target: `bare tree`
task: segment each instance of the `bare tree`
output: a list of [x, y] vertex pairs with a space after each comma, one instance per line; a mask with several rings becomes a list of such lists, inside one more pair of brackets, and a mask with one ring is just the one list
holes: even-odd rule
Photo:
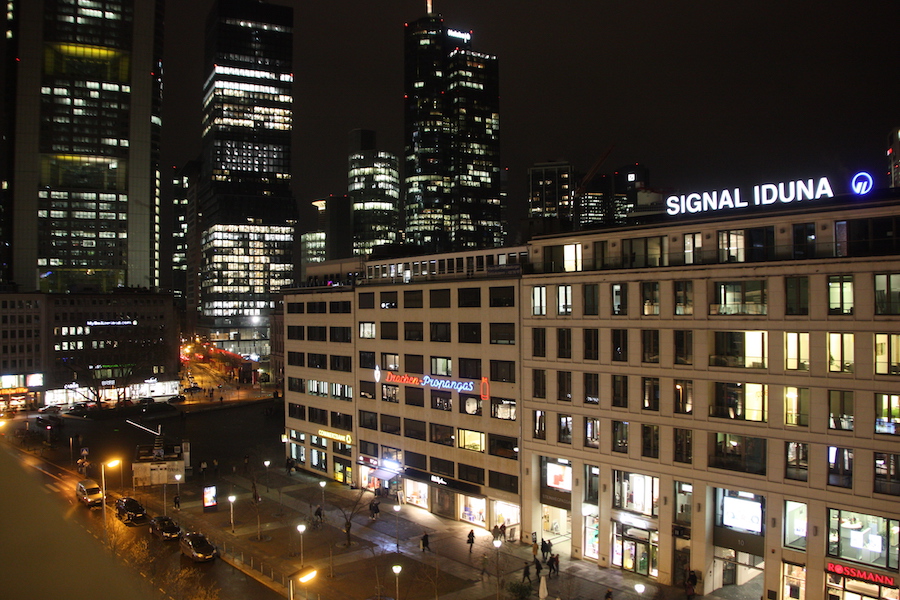
[[344, 532], [346, 536], [346, 543], [348, 547], [352, 544], [351, 531], [353, 518], [362, 511], [365, 506], [366, 509], [371, 501], [370, 496], [373, 500], [375, 495], [365, 489], [361, 489], [348, 497], [333, 495], [332, 502], [336, 509], [341, 513], [344, 523]]
[[431, 559], [434, 563], [433, 566], [428, 564], [420, 563], [415, 574], [416, 579], [429, 586], [433, 589], [435, 600], [439, 600], [441, 584], [445, 578], [439, 568], [439, 558], [437, 554], [432, 554]]

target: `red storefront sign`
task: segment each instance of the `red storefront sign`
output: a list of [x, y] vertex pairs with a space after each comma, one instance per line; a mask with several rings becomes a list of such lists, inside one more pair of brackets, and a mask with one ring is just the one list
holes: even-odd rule
[[840, 575], [874, 583], [895, 587], [895, 581], [894, 577], [889, 576], [853, 567], [828, 562], [826, 566], [826, 571]]

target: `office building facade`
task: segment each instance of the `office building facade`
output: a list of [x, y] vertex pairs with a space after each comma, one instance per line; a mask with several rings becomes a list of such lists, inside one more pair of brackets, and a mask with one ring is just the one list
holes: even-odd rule
[[187, 302], [198, 309], [197, 332], [221, 348], [241, 355], [265, 357], [268, 353], [268, 323], [278, 289], [293, 282], [293, 248], [297, 209], [290, 192], [291, 168], [293, 9], [252, 0], [217, 0], [207, 19], [201, 170], [198, 195], [198, 236], [188, 235], [188, 240], [199, 239], [200, 253], [187, 251], [200, 262], [191, 268], [199, 274], [200, 285], [192, 290], [196, 297]]
[[101, 7], [57, 0], [14, 2], [9, 6], [18, 24], [6, 36], [17, 35], [17, 66], [9, 73], [15, 96], [14, 178], [11, 182], [13, 211], [12, 277], [22, 290], [62, 291], [109, 291], [121, 286], [155, 288], [159, 281], [159, 152], [162, 62], [163, 1], [110, 0]]
[[490, 248], [502, 245], [505, 234], [502, 218], [499, 157], [499, 74], [497, 57], [471, 50], [471, 33], [449, 29], [439, 14], [430, 13], [405, 27], [404, 117], [405, 121], [405, 240], [429, 251], [440, 251]]
[[[894, 598], [900, 590], [898, 549], [900, 477], [900, 403], [895, 379], [900, 373], [899, 247], [893, 237], [900, 195], [887, 189], [851, 196], [848, 185], [821, 178], [665, 199], [669, 214], [651, 223], [535, 238], [519, 252], [515, 270], [493, 257], [455, 255], [369, 262], [343, 285], [292, 290], [285, 298], [287, 422], [291, 454], [306, 468], [359, 485], [380, 485], [401, 492], [408, 502], [473, 523], [483, 506], [488, 530], [518, 507], [518, 519], [509, 520], [523, 540], [550, 538], [571, 557], [679, 586], [691, 571], [698, 577], [698, 594], [738, 585], [753, 598]], [[518, 492], [500, 487], [499, 469], [517, 477]], [[344, 273], [350, 266], [322, 264], [320, 268]]]
[[379, 246], [397, 244], [400, 239], [400, 188], [398, 159], [394, 154], [377, 150], [376, 133], [370, 130], [354, 130], [350, 135], [350, 150], [348, 162], [348, 193], [351, 203], [353, 230], [353, 252], [357, 255], [370, 255], [373, 249]]

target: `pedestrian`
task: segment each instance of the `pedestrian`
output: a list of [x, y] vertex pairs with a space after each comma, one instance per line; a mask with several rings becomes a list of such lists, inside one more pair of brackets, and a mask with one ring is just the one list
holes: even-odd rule
[[547, 542], [547, 547], [548, 555], [552, 554], [553, 543], [552, 541], [548, 539]]
[[530, 571], [530, 563], [526, 562], [524, 564], [522, 579], [522, 584], [527, 579], [531, 585], [533, 583], [531, 578]]
[[542, 556], [542, 560], [546, 563], [549, 553], [549, 549], [548, 542], [542, 538], [540, 548]]
[[219, 464], [218, 460], [214, 457], [213, 464], [214, 471], [214, 475], [218, 480], [219, 472]]
[[500, 525], [499, 532], [499, 536], [501, 540], [505, 541], [506, 537], [506, 527], [505, 522]]
[[423, 552], [428, 551], [430, 551], [429, 538], [427, 532], [425, 532], [422, 537], [420, 541], [420, 544]]
[[533, 557], [536, 561], [539, 548], [537, 541], [534, 541], [532, 545], [532, 551]]
[[380, 502], [378, 501], [374, 501], [373, 504], [373, 517], [376, 521], [379, 517], [380, 513]]
[[608, 588], [606, 593], [604, 597], [605, 600], [611, 600], [613, 599], [612, 590]]
[[285, 465], [286, 473], [289, 476], [291, 474], [292, 466], [292, 460], [289, 456], [288, 458], [287, 456]]
[[471, 555], [473, 548], [475, 537], [474, 530], [473, 529], [468, 533], [467, 538], [467, 543], [469, 547], [469, 552]]
[[249, 455], [245, 453], [244, 460], [244, 472], [245, 474], [249, 474]]
[[559, 573], [559, 554], [551, 554], [551, 555], [548, 561], [549, 575], [556, 574], [558, 577]]
[[317, 505], [317, 507], [314, 514], [316, 520], [320, 522], [324, 521], [323, 520], [323, 510], [321, 505]]
[[207, 463], [206, 461], [202, 461], [200, 465], [201, 477], [202, 480], [205, 481], [205, 472], [207, 468]]
[[180, 497], [179, 495], [175, 495], [173, 499], [173, 503], [175, 510], [180, 510]]
[[540, 581], [541, 573], [543, 567], [542, 566], [540, 561], [535, 558], [534, 563], [535, 569], [535, 573], [538, 580], [539, 581]]
[[375, 500], [371, 501], [369, 505], [370, 519], [374, 519], [375, 518], [374, 505], [374, 501]]
[[492, 534], [494, 539], [498, 539], [500, 536], [500, 530], [499, 526], [495, 524], [492, 530]]
[[483, 553], [481, 560], [481, 577], [483, 578], [487, 570], [489, 562], [489, 558], [487, 553]]
[[220, 403], [223, 403], [224, 401], [224, 397], [222, 396], [220, 396]]

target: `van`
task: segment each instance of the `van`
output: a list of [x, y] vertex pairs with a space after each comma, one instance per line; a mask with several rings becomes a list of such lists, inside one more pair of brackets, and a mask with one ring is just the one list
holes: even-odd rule
[[102, 505], [103, 499], [103, 495], [99, 485], [94, 481], [89, 479], [80, 481], [76, 485], [75, 492], [77, 500], [89, 507], [97, 507]]

